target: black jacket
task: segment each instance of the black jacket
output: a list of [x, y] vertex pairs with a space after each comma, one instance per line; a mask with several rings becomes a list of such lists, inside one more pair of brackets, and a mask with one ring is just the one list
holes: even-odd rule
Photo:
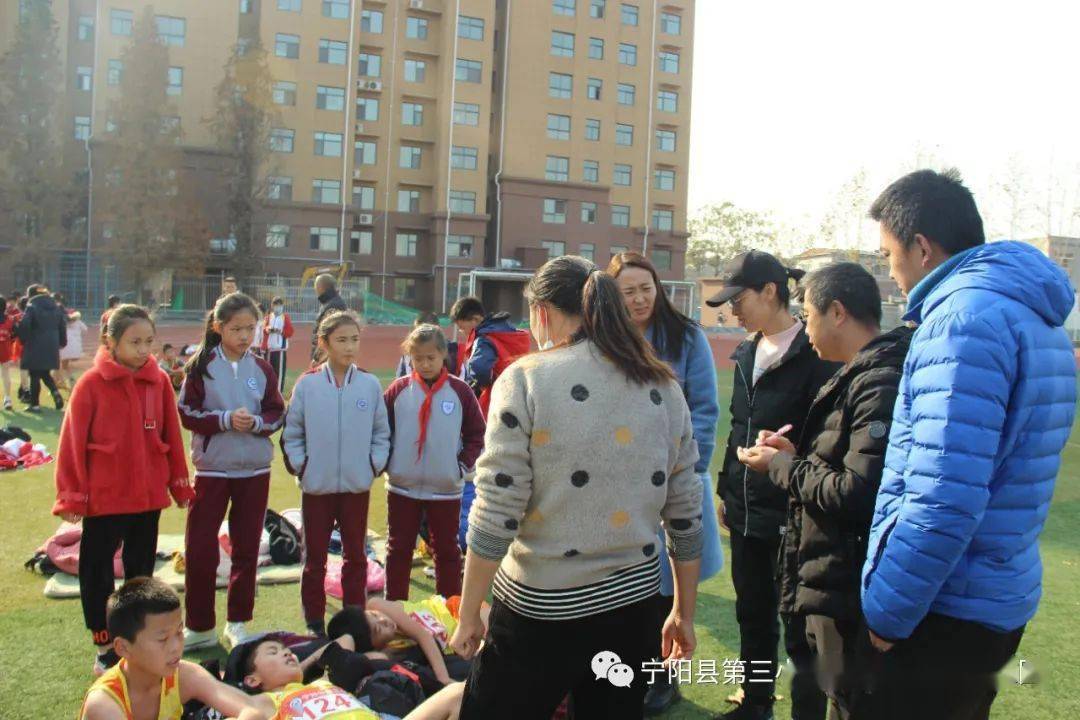
[[329, 313], [340, 310], [348, 310], [348, 306], [338, 293], [336, 289], [332, 289], [318, 296], [318, 300], [321, 306], [312, 333], [312, 358], [315, 359], [318, 351], [318, 335], [317, 330], [322, 321]]
[[718, 493], [725, 504], [727, 522], [731, 531], [750, 536], [769, 539], [776, 538], [785, 524], [788, 495], [768, 482], [767, 476], [751, 472], [737, 459], [736, 448], [755, 445], [758, 430], [776, 430], [788, 423], [795, 425], [788, 437], [798, 437], [811, 402], [820, 388], [841, 366], [820, 360], [810, 345], [804, 329], [800, 330], [788, 350], [778, 363], [769, 368], [759, 379], [756, 385], [751, 385], [759, 332], [741, 343], [730, 357], [736, 364], [730, 409], [731, 427], [723, 465], [719, 473]]
[[24, 347], [21, 362], [21, 369], [31, 371], [49, 371], [58, 369], [60, 365], [59, 354], [61, 349], [67, 345], [66, 318], [65, 313], [49, 295], [39, 294], [29, 299], [25, 312], [16, 328], [16, 333]]
[[789, 495], [787, 526], [780, 566], [781, 612], [824, 615], [841, 620], [859, 617], [861, 572], [867, 552], [866, 541], [882, 474], [895, 402], [913, 329], [901, 326], [871, 341], [821, 389], [808, 414], [795, 456], [786, 453], [775, 456], [769, 468], [770, 481]]

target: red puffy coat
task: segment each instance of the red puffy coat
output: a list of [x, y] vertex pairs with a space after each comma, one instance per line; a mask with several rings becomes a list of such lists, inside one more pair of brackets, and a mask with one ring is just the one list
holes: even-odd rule
[[79, 379], [71, 396], [61, 431], [56, 472], [57, 499], [52, 514], [72, 513], [88, 516], [134, 513], [163, 509], [169, 505], [169, 492], [178, 503], [193, 499], [174, 392], [168, 377], [152, 357], [140, 370], [134, 372], [118, 364], [108, 352], [100, 351], [95, 358], [94, 367]]

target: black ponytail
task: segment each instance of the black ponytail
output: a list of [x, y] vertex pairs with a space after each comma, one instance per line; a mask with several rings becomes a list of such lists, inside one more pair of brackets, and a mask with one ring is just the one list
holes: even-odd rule
[[525, 294], [530, 303], [545, 302], [567, 315], [581, 318], [581, 327], [572, 339], [573, 343], [588, 339], [628, 378], [640, 384], [662, 382], [675, 379], [671, 369], [659, 359], [640, 331], [630, 319], [616, 281], [612, 276], [599, 270], [588, 260], [575, 256], [564, 256], [547, 261], [533, 277]]
[[185, 372], [189, 375], [193, 374], [207, 378], [211, 378], [208, 368], [214, 348], [220, 345], [222, 339], [220, 334], [214, 330], [215, 323], [225, 324], [240, 312], [249, 311], [258, 321], [260, 317], [259, 310], [253, 299], [245, 294], [238, 292], [220, 297], [212, 310], [207, 314], [203, 340], [195, 354], [191, 357], [185, 366]]

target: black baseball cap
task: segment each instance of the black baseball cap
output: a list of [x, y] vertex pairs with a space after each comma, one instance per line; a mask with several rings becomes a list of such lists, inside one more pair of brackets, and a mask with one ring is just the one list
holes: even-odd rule
[[770, 282], [781, 284], [786, 283], [789, 277], [788, 269], [774, 256], [764, 251], [752, 250], [740, 254], [727, 263], [719, 277], [724, 285], [722, 290], [705, 301], [709, 307], [720, 307], [748, 288], [759, 288]]

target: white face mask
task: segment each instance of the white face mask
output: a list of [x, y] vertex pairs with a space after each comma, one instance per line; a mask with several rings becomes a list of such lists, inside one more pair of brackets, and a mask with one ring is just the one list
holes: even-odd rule
[[274, 305], [272, 308], [273, 314], [278, 315], [282, 314], [283, 310], [283, 306], [279, 305]]

